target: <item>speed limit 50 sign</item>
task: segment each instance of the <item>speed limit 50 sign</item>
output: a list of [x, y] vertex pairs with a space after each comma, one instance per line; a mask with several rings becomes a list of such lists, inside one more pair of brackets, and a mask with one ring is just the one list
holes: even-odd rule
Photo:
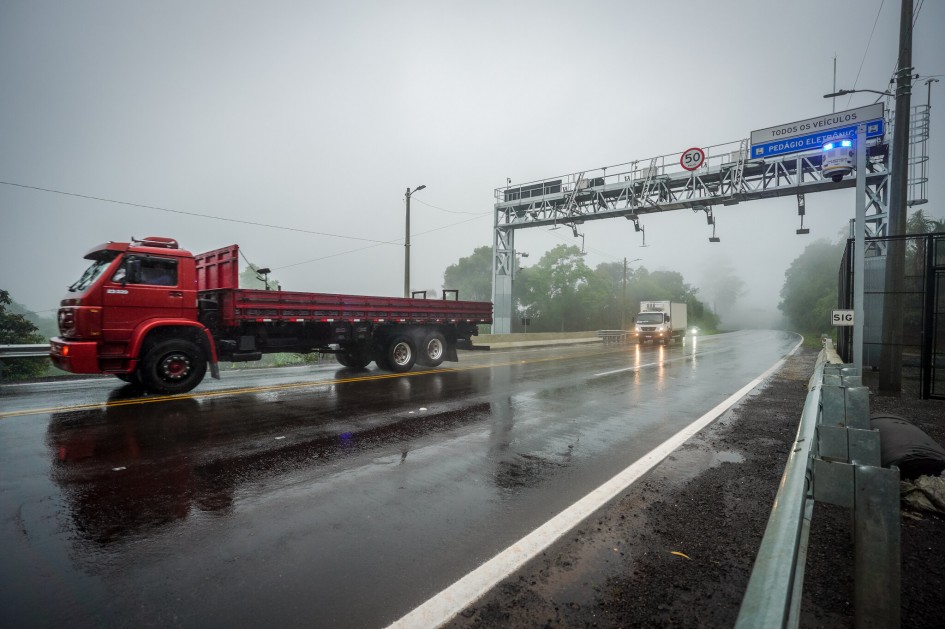
[[681, 166], [688, 171], [692, 171], [698, 169], [705, 162], [705, 152], [700, 148], [694, 147], [688, 149], [682, 153], [680, 161]]

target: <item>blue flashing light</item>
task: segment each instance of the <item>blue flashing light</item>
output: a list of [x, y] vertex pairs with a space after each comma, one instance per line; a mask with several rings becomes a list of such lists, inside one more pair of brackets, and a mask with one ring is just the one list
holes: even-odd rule
[[852, 141], [850, 140], [842, 140], [841, 143], [841, 147], [851, 147], [852, 145]]
[[823, 146], [823, 150], [828, 151], [833, 149], [834, 148], [834, 144], [835, 143], [831, 142], [824, 145]]

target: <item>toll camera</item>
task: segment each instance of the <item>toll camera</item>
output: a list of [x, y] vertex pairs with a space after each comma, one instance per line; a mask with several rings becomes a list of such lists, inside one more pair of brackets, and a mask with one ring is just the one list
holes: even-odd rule
[[841, 181], [844, 176], [852, 172], [854, 168], [854, 152], [852, 139], [835, 138], [826, 142], [822, 145], [823, 154], [822, 167], [822, 173], [825, 178], [830, 177], [836, 182]]

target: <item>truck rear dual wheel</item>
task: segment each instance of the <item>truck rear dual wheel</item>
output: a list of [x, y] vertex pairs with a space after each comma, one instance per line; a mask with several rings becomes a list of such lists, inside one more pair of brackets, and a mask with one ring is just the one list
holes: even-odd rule
[[162, 341], [148, 350], [141, 363], [139, 378], [147, 390], [162, 393], [183, 393], [191, 390], [201, 382], [206, 372], [207, 362], [203, 352], [197, 345], [189, 341], [178, 339]]
[[446, 347], [446, 341], [444, 336], [439, 332], [432, 332], [426, 336], [422, 345], [419, 349], [419, 355], [416, 361], [421, 365], [429, 367], [438, 367], [443, 361], [445, 357]]

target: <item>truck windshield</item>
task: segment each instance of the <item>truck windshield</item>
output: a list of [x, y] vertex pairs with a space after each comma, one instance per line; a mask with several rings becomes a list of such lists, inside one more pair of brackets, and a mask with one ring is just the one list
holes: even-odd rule
[[90, 254], [87, 258], [93, 260], [92, 264], [88, 267], [77, 281], [68, 287], [69, 292], [80, 292], [85, 290], [95, 282], [109, 266], [117, 256], [119, 252], [115, 251], [104, 250]]
[[636, 319], [636, 323], [651, 324], [659, 324], [663, 323], [663, 313], [639, 313]]

